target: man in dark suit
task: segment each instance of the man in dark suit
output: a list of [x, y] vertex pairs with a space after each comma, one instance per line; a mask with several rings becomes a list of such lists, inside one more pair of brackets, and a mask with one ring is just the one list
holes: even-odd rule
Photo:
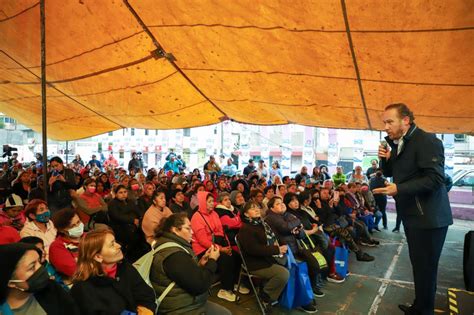
[[433, 314], [436, 290], [438, 263], [449, 225], [453, 223], [450, 205], [445, 184], [444, 161], [444, 150], [442, 142], [435, 135], [421, 130], [414, 122], [414, 115], [405, 104], [394, 104], [387, 106], [383, 114], [383, 121], [387, 135], [386, 140], [388, 145], [380, 145], [378, 154], [385, 177], [393, 177], [393, 183], [381, 188], [374, 189], [374, 193], [378, 193], [393, 196], [396, 202], [397, 214], [401, 217], [405, 230], [413, 272], [415, 288], [415, 299], [412, 306], [399, 305], [399, 308], [407, 314]]

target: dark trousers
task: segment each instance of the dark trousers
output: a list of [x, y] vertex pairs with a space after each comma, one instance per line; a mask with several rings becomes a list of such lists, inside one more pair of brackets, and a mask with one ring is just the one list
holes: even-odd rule
[[405, 232], [408, 244], [410, 260], [412, 265], [415, 288], [415, 300], [413, 304], [414, 308], [422, 314], [426, 315], [434, 313], [434, 306], [437, 284], [437, 276], [439, 260], [446, 236], [448, 227], [429, 229], [425, 229], [409, 228], [405, 227]]
[[401, 217], [397, 212], [396, 218], [396, 222], [395, 229], [400, 229], [401, 221]]
[[316, 259], [309, 250], [305, 249], [299, 249], [297, 253], [295, 255], [298, 260], [301, 260], [307, 263], [308, 271], [308, 276], [309, 276], [312, 287], [316, 287], [317, 285], [317, 277], [319, 272], [320, 274], [320, 268], [318, 263]]
[[241, 262], [240, 255], [233, 251], [231, 256], [226, 254], [222, 253], [221, 254], [217, 261], [218, 267], [218, 271], [219, 277], [221, 281], [221, 285], [224, 290], [233, 291], [234, 286], [237, 282], [240, 270]]
[[378, 208], [382, 214], [382, 218], [383, 226], [385, 229], [387, 226], [387, 218], [386, 211], [387, 201], [387, 197], [385, 196], [382, 197], [384, 198], [375, 198], [375, 202]]

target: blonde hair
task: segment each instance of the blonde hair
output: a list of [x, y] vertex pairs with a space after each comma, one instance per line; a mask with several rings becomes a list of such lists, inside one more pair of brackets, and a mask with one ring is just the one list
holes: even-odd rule
[[83, 237], [80, 243], [79, 247], [79, 251], [77, 264], [76, 271], [73, 277], [73, 282], [84, 281], [94, 276], [100, 276], [104, 275], [101, 263], [95, 260], [94, 257], [101, 252], [108, 234], [114, 235], [113, 231], [109, 229], [104, 230], [90, 232]]

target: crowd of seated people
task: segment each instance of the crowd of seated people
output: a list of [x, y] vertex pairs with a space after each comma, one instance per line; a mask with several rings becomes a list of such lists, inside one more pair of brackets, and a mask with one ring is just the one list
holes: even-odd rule
[[[224, 307], [208, 300], [210, 288], [219, 280], [217, 298], [232, 302], [237, 301], [240, 294], [250, 294], [248, 279], [238, 282], [243, 258], [249, 271], [265, 281], [258, 294], [266, 309], [272, 309], [286, 285], [289, 275], [284, 262], [289, 249], [298, 260], [306, 262], [314, 298], [322, 298], [325, 281], [342, 284], [347, 276], [338, 274], [334, 270], [334, 245], [330, 240], [336, 238], [354, 253], [358, 261], [373, 261], [374, 257], [366, 253], [360, 246], [374, 247], [379, 243], [372, 237], [380, 221], [387, 227], [384, 200], [371, 194], [371, 190], [386, 182], [377, 170], [365, 176], [359, 166], [347, 180], [340, 167], [332, 177], [325, 165], [313, 168], [311, 175], [305, 166], [294, 178], [283, 176], [278, 162], [273, 162], [269, 170], [261, 160], [256, 167], [252, 159], [245, 168], [246, 175], [238, 175], [232, 160], [227, 160], [228, 165], [221, 168], [212, 156], [202, 173], [198, 168], [187, 174], [176, 157], [170, 155], [168, 169], [151, 169], [146, 172], [138, 164], [126, 171], [111, 161], [103, 173], [98, 163], [86, 164], [76, 157], [72, 165], [65, 165], [59, 157], [50, 158], [47, 175], [35, 165], [16, 165], [4, 170], [0, 179], [3, 188], [1, 197], [0, 226], [1, 279], [0, 306], [14, 314], [59, 314], [62, 306], [72, 314], [122, 313], [151, 314], [156, 312], [156, 298], [166, 292], [159, 309], [161, 313], [230, 314]], [[148, 285], [131, 263], [164, 244], [173, 244], [161, 250], [154, 256]], [[316, 300], [300, 309], [308, 313], [316, 312]], [[314, 256], [316, 251], [329, 263], [324, 267]], [[39, 185], [44, 175], [49, 184], [46, 192]], [[32, 266], [23, 265], [27, 260]]]

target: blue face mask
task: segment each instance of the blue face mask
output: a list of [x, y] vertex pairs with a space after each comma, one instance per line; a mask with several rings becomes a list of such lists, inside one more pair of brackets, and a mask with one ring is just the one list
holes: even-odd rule
[[36, 221], [37, 221], [41, 223], [47, 223], [50, 219], [51, 214], [49, 210], [43, 213], [39, 214], [36, 215]]

